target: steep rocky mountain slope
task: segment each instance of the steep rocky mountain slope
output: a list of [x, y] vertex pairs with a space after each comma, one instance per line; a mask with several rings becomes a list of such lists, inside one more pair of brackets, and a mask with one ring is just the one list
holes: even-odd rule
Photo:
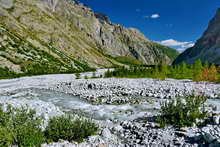
[[146, 64], [157, 64], [161, 62], [167, 63], [171, 63], [178, 54], [175, 50], [162, 46], [147, 39], [137, 30], [133, 28], [126, 28], [120, 25], [111, 23], [107, 16], [94, 12], [89, 8], [75, 1], [65, 0], [0, 0], [0, 71], [5, 68], [17, 73], [32, 73], [36, 74], [43, 73], [52, 73], [71, 72], [76, 70], [80, 70], [84, 71], [93, 68], [119, 66], [123, 64], [118, 58], [125, 57], [132, 58]]
[[210, 21], [208, 28], [203, 35], [196, 43], [194, 47], [188, 49], [184, 52], [178, 56], [178, 57], [174, 62], [174, 64], [177, 64], [183, 62], [192, 63], [199, 59], [204, 62], [207, 61], [212, 62], [210, 63], [220, 64], [220, 9], [218, 9], [216, 14], [214, 18]]

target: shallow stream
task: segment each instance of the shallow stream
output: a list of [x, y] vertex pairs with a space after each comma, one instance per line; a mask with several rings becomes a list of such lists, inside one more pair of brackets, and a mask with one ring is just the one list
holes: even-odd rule
[[14, 91], [13, 92], [6, 95], [0, 95], [0, 100], [7, 99], [22, 99], [41, 100], [46, 102], [50, 102], [64, 110], [69, 112], [99, 120], [115, 119], [120, 120], [132, 120], [146, 116], [148, 116], [154, 113], [158, 112], [159, 106], [159, 101], [156, 99], [149, 98], [150, 102], [146, 100], [146, 101], [141, 104], [133, 104], [111, 105], [106, 105], [108, 104], [102, 105], [95, 105], [87, 101], [83, 100], [78, 97], [73, 96], [71, 95], [53, 91], [49, 90], [40, 89], [34, 88], [30, 88], [28, 89], [22, 89]]

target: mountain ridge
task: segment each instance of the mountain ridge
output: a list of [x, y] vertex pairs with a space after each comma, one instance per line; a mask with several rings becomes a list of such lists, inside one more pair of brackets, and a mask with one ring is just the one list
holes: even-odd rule
[[[114, 24], [103, 14], [93, 12], [91, 8], [87, 7], [76, 1], [64, 0], [0, 0], [0, 27], [1, 30], [0, 35], [0, 68], [8, 68], [16, 73], [33, 72], [37, 67], [51, 69], [51, 73], [55, 73], [79, 70], [84, 71], [87, 69], [118, 66], [122, 66], [124, 64], [115, 60], [114, 57], [124, 56], [132, 58], [140, 61], [144, 64], [158, 64], [162, 62], [170, 64], [178, 53], [174, 50], [155, 43], [145, 38], [145, 36], [136, 29], [128, 28], [118, 24]], [[167, 52], [172, 54], [168, 55]]]
[[184, 61], [184, 62], [192, 64], [193, 63], [197, 60], [202, 60], [200, 61], [205, 62], [207, 61], [211, 63], [218, 64], [220, 64], [220, 8], [219, 8], [214, 16], [209, 23], [208, 27], [199, 40], [197, 40], [196, 44], [192, 47], [188, 49], [178, 56], [174, 62], [174, 64], [178, 64]]

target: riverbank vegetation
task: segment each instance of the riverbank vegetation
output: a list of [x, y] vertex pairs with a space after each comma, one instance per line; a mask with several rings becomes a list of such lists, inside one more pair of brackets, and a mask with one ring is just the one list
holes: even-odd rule
[[98, 128], [95, 124], [88, 120], [84, 119], [77, 118], [73, 119], [71, 117], [67, 116], [59, 116], [61, 117], [57, 117], [50, 119], [48, 126], [46, 129], [45, 133], [47, 138], [52, 141], [54, 142], [58, 142], [60, 139], [65, 140], [72, 142], [73, 141], [82, 142], [84, 138], [89, 137], [87, 136], [95, 135], [98, 129]]
[[43, 131], [42, 127], [43, 123], [43, 118], [37, 116], [35, 111], [24, 107], [20, 109], [9, 107], [5, 111], [0, 107], [0, 147], [7, 147], [15, 145], [19, 147], [40, 147], [44, 143], [53, 141], [57, 141], [60, 139], [64, 139], [70, 141], [75, 141], [79, 142], [89, 136], [97, 134], [98, 127], [94, 123], [89, 120], [79, 118], [75, 119], [68, 116], [63, 116], [51, 118], [48, 125], [44, 131]]
[[17, 78], [27, 76], [41, 75], [52, 74], [67, 74], [74, 73], [78, 74], [82, 72], [89, 72], [93, 71], [94, 73], [95, 69], [91, 68], [89, 68], [81, 70], [77, 70], [73, 68], [72, 70], [70, 69], [66, 71], [63, 71], [59, 69], [53, 68], [50, 67], [50, 68], [46, 65], [35, 64], [24, 70], [23, 69], [23, 73], [16, 73], [12, 71], [10, 71], [7, 67], [3, 68], [0, 67], [0, 79], [6, 79]]
[[213, 64], [210, 64], [207, 62], [203, 64], [200, 60], [199, 60], [192, 64], [187, 64], [183, 62], [182, 64], [178, 65], [171, 66], [167, 65], [160, 65], [151, 67], [135, 66], [130, 66], [129, 68], [121, 67], [123, 68], [118, 68], [113, 71], [108, 71], [104, 74], [106, 78], [112, 77], [125, 78], [152, 78], [163, 79], [167, 78], [180, 79], [191, 79], [194, 81], [205, 81], [218, 82], [219, 80], [220, 75], [218, 69], [218, 67]]
[[204, 108], [203, 106], [207, 99], [205, 96], [201, 95], [201, 96], [190, 95], [188, 96], [178, 97], [175, 99], [174, 99], [161, 103], [161, 109], [160, 111], [161, 115], [158, 119], [159, 124], [160, 122], [161, 127], [164, 127], [168, 125], [172, 125], [178, 128], [185, 127], [190, 127], [194, 125], [199, 125], [199, 120], [203, 121], [207, 116], [207, 112], [203, 109], [203, 110], [200, 108]]

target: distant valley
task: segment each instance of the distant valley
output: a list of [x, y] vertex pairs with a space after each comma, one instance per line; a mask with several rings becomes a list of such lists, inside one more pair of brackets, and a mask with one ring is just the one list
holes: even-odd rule
[[148, 39], [140, 32], [136, 29], [132, 28], [126, 28], [121, 25], [112, 23], [107, 16], [102, 14], [93, 12], [91, 9], [76, 1], [60, 0], [7, 0], [9, 1], [1, 0], [0, 5], [0, 71], [6, 71], [3, 74], [17, 73], [22, 74], [33, 75], [55, 73], [69, 73], [83, 71], [89, 71], [96, 68], [105, 68], [123, 66], [129, 64], [146, 64], [150, 65], [163, 63], [166, 64], [171, 64], [178, 55], [179, 54], [176, 50], [163, 46]]

